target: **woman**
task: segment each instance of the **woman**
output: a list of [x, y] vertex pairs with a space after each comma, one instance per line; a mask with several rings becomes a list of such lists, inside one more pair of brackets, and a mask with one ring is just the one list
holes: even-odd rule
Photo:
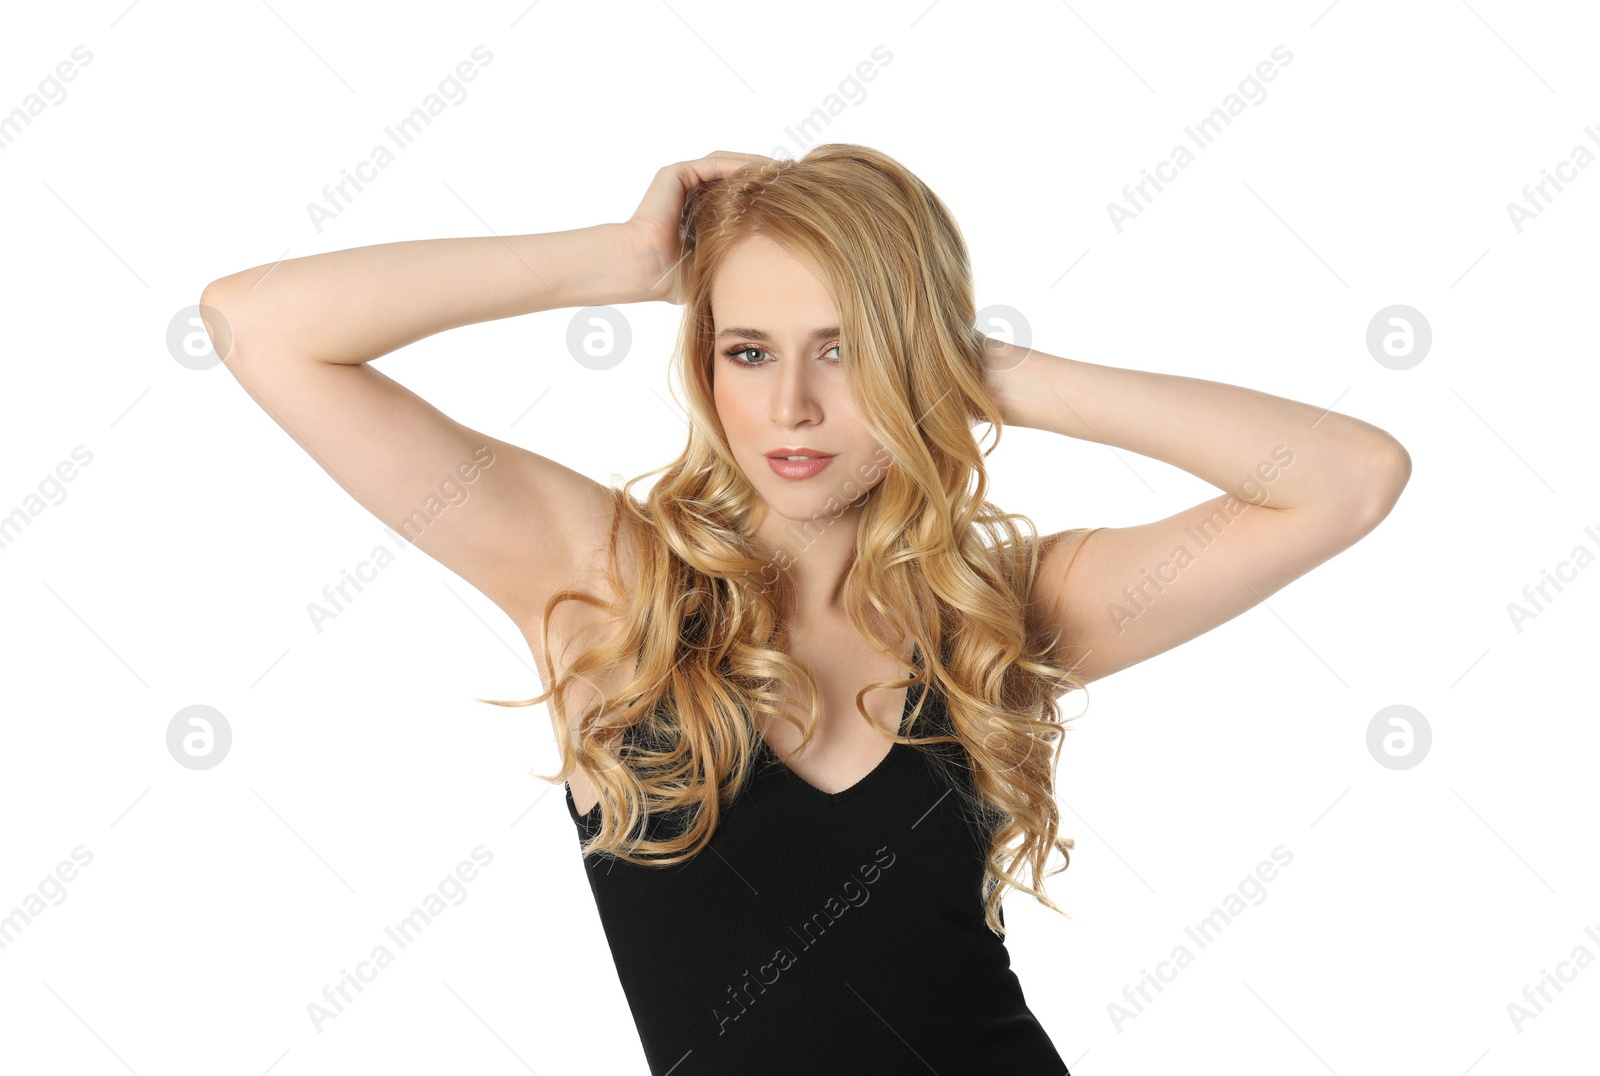
[[[215, 281], [201, 299], [234, 377], [364, 506], [486, 594], [521, 627], [547, 690], [515, 705], [553, 704], [568, 804], [618, 972], [653, 1073], [905, 1071], [1063, 1073], [1066, 1068], [1010, 972], [1000, 902], [1008, 885], [1041, 899], [1049, 852], [1068, 853], [1052, 791], [1064, 723], [1055, 699], [1228, 621], [1368, 533], [1389, 511], [1409, 477], [1409, 456], [1392, 436], [1353, 418], [1230, 385], [1083, 363], [989, 340], [978, 332], [966, 246], [943, 202], [893, 159], [860, 145], [818, 145], [798, 162], [723, 151], [661, 169], [628, 222], [543, 235], [391, 243], [297, 259]], [[463, 427], [369, 366], [370, 360], [446, 328], [541, 310], [658, 300], [685, 306], [676, 359], [692, 412], [688, 446], [643, 499], [598, 484], [546, 458]], [[979, 422], [1050, 430], [1162, 459], [1213, 483], [1222, 494], [1145, 526], [1033, 535], [986, 501], [987, 473], [973, 430]], [[403, 526], [428, 488], [474, 460], [473, 497], [412, 533]]]

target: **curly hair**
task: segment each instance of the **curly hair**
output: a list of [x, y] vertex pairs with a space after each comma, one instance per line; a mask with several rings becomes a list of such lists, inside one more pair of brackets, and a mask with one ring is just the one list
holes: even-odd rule
[[[858, 714], [873, 723], [861, 701], [867, 691], [931, 683], [945, 704], [944, 735], [891, 737], [906, 745], [960, 744], [968, 773], [955, 787], [967, 818], [983, 827], [989, 850], [981, 897], [990, 930], [1005, 934], [997, 913], [1007, 884], [1068, 915], [1042, 892], [1050, 850], [1060, 850], [1065, 871], [1075, 842], [1058, 834], [1061, 817], [1053, 793], [1064, 728], [1056, 697], [1086, 682], [1051, 660], [1059, 639], [1029, 600], [1042, 552], [1032, 521], [989, 504], [985, 458], [999, 443], [1002, 417], [987, 394], [967, 246], [945, 204], [911, 172], [884, 153], [856, 144], [825, 144], [798, 159], [754, 163], [690, 193], [681, 227], [684, 306], [673, 371], [687, 388], [691, 429], [679, 459], [612, 489], [608, 602], [574, 587], [552, 595], [542, 614], [541, 641], [548, 655], [551, 614], [563, 600], [602, 609], [619, 629], [556, 669], [544, 694], [523, 701], [477, 700], [507, 707], [551, 702], [563, 763], [552, 783], [582, 771], [598, 789], [602, 824], [582, 852], [602, 852], [642, 865], [671, 866], [699, 854], [758, 761], [753, 713], [797, 723], [782, 712], [783, 684], [802, 685], [814, 728], [821, 708], [816, 680], [783, 649], [793, 584], [783, 565], [751, 542], [763, 503], [732, 454], [713, 399], [712, 282], [733, 246], [752, 235], [765, 236], [808, 264], [830, 292], [839, 314], [849, 383], [864, 423], [888, 452], [880, 483], [868, 491], [841, 495], [835, 516], [865, 495], [843, 594], [850, 623], [887, 656], [867, 610], [937, 661], [920, 661], [914, 680], [877, 681], [855, 695]], [[572, 688], [631, 667], [629, 681], [567, 722]], [[617, 554], [624, 537], [636, 556], [636, 575], [623, 582]], [[983, 452], [972, 432], [979, 421], [991, 424], [995, 443]], [[649, 822], [659, 815], [682, 823], [665, 838]], [[636, 482], [661, 474], [642, 502], [631, 493]], [[925, 705], [919, 700], [909, 728], [914, 734]]]

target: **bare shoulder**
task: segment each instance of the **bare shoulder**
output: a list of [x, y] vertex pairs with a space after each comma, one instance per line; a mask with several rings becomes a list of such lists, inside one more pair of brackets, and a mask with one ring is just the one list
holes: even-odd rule
[[[619, 637], [625, 625], [610, 613], [620, 599], [611, 578], [611, 510], [603, 513], [604, 526], [591, 532], [589, 543], [566, 576], [557, 579], [535, 608], [532, 604], [522, 615], [514, 618], [538, 664], [543, 686], [547, 691], [557, 672], [569, 674], [573, 660], [586, 650]], [[575, 743], [580, 716], [603, 696], [618, 692], [635, 671], [630, 663], [574, 683], [566, 695], [567, 713], [564, 727], [549, 701], [553, 731]], [[617, 521], [616, 576], [625, 584], [636, 575], [639, 537], [627, 518]], [[586, 814], [598, 800], [598, 791], [583, 771], [576, 771], [568, 781], [579, 814]], [[547, 650], [543, 636], [544, 606], [550, 596], [567, 589], [592, 595], [599, 605], [577, 600], [561, 600], [550, 612]]]
[[[1031, 589], [1027, 597], [1028, 605], [1054, 627], [1062, 625], [1060, 606], [1072, 589], [1069, 578], [1081, 572], [1080, 555], [1091, 540], [1100, 541], [1104, 527], [1078, 527], [1022, 540], [1024, 549], [1029, 555], [1037, 551], [1038, 565]], [[1051, 659], [1086, 681], [1093, 677], [1087, 662], [1093, 650], [1074, 633], [1063, 633]]]

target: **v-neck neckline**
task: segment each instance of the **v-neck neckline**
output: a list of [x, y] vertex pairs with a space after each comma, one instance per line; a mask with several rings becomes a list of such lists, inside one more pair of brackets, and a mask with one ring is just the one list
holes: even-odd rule
[[[840, 803], [853, 797], [872, 784], [909, 745], [896, 741], [891, 744], [889, 749], [866, 774], [839, 792], [827, 792], [812, 785], [787, 765], [762, 735], [756, 734], [762, 751], [771, 758], [781, 772], [791, 778], [804, 795], [825, 802]], [[905, 736], [906, 721], [914, 705], [917, 685], [913, 674], [906, 678], [905, 697], [898, 733]], [[912, 659], [914, 665], [921, 669], [920, 649], [914, 645]], [[923, 688], [924, 695], [927, 690], [926, 684]]]

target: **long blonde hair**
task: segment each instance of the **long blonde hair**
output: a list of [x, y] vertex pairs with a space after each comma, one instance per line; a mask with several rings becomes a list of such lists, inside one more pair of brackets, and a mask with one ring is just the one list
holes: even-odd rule
[[[602, 822], [582, 852], [603, 852], [640, 865], [670, 866], [697, 855], [757, 762], [756, 712], [784, 721], [782, 684], [803, 685], [813, 724], [821, 716], [818, 686], [805, 667], [786, 653], [782, 610], [792, 608], [792, 580], [751, 543], [763, 504], [731, 453], [713, 400], [712, 281], [734, 244], [759, 233], [808, 263], [831, 293], [838, 309], [845, 368], [864, 423], [889, 453], [886, 471], [862, 507], [843, 599], [852, 626], [889, 653], [869, 624], [868, 609], [926, 655], [914, 680], [878, 681], [855, 696], [863, 720], [865, 691], [931, 684], [944, 702], [950, 735], [894, 738], [908, 744], [960, 743], [970, 761], [970, 788], [957, 788], [990, 839], [982, 897], [990, 930], [1004, 934], [997, 912], [1007, 884], [1066, 914], [1042, 892], [1050, 849], [1060, 849], [1066, 870], [1074, 841], [1058, 835], [1060, 816], [1053, 792], [1064, 727], [1056, 696], [1086, 683], [1050, 660], [1060, 634], [1039, 621], [1029, 600], [1041, 553], [1031, 521], [988, 504], [985, 456], [972, 433], [975, 421], [990, 422], [998, 446], [1002, 417], [986, 393], [967, 247], [940, 198], [897, 161], [866, 146], [826, 143], [798, 159], [755, 163], [692, 193], [684, 209], [682, 276], [686, 301], [673, 363], [687, 391], [691, 430], [678, 460], [614, 488], [609, 552], [610, 603], [570, 587], [552, 596], [543, 613], [540, 639], [547, 655], [553, 609], [567, 599], [605, 609], [621, 630], [577, 654], [540, 696], [523, 701], [478, 700], [508, 707], [551, 702], [562, 750], [559, 773], [533, 775], [557, 783], [583, 770], [598, 790]], [[623, 663], [634, 666], [633, 678], [583, 712], [575, 739], [567, 735], [567, 697], [576, 683], [594, 684]], [[623, 526], [637, 555], [636, 575], [624, 582], [617, 573]], [[642, 503], [631, 494], [634, 484], [662, 474]], [[648, 823], [661, 816], [681, 822], [668, 837]], [[1013, 874], [1027, 864], [1033, 885]]]

